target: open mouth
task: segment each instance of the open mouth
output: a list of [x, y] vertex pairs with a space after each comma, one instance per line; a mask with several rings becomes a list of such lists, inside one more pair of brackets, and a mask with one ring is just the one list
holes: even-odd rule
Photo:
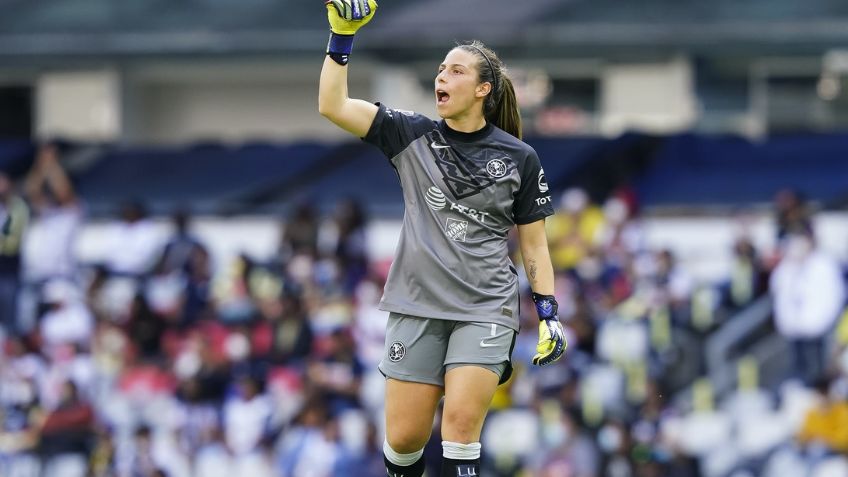
[[449, 94], [442, 90], [436, 90], [436, 94], [437, 104], [440, 105], [444, 104], [449, 100], [450, 96]]

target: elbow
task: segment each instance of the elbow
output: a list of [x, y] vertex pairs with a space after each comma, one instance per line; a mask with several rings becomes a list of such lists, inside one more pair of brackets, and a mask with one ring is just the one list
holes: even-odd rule
[[323, 102], [319, 100], [318, 109], [319, 114], [324, 117], [329, 119], [329, 118], [331, 114], [331, 108], [330, 108]]
[[319, 96], [318, 112], [324, 117], [330, 120], [332, 120], [335, 116], [338, 110], [335, 104]]

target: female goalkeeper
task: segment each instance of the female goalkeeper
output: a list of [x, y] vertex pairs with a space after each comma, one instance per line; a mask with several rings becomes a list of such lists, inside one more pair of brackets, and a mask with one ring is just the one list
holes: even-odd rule
[[419, 477], [425, 472], [422, 456], [439, 402], [445, 396], [441, 433], [443, 444], [442, 476], [479, 476], [481, 428], [496, 387], [511, 375], [511, 354], [519, 324], [519, 294], [517, 273], [508, 256], [507, 234], [517, 224], [522, 257], [540, 320], [539, 342], [533, 364], [546, 365], [558, 359], [566, 347], [557, 314], [553, 274], [543, 220], [554, 212], [545, 177], [535, 151], [521, 140], [521, 123], [513, 86], [496, 54], [479, 42], [459, 45], [448, 52], [438, 69], [433, 90], [441, 122], [414, 113], [347, 97], [347, 65], [355, 32], [371, 20], [377, 8], [375, 0], [327, 0], [327, 11], [332, 31], [320, 79], [319, 112], [335, 124], [381, 149], [397, 172], [404, 195], [405, 211], [401, 236], [380, 307], [389, 314], [385, 354], [378, 369], [387, 377], [385, 461], [389, 476]]

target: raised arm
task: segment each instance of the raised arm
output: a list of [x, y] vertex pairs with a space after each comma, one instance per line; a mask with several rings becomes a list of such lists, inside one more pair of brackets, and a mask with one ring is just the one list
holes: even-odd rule
[[372, 103], [358, 99], [353, 99], [348, 97], [347, 73], [348, 67], [337, 64], [334, 60], [327, 56], [324, 61], [319, 84], [319, 113], [341, 128], [359, 137], [365, 137], [378, 111], [378, 107]]
[[25, 191], [32, 204], [38, 208], [45, 206], [45, 200], [44, 190], [46, 184], [59, 206], [65, 206], [70, 205], [77, 201], [73, 186], [59, 160], [57, 147], [50, 145], [45, 145], [40, 148], [32, 168], [25, 181]]
[[348, 61], [351, 51], [355, 32], [370, 21], [376, 11], [377, 3], [373, 0], [327, 0], [328, 19], [331, 27], [331, 35], [327, 50], [327, 55], [322, 68], [319, 85], [319, 112], [336, 125], [358, 137], [365, 137], [378, 111], [377, 106], [369, 102], [348, 97]]

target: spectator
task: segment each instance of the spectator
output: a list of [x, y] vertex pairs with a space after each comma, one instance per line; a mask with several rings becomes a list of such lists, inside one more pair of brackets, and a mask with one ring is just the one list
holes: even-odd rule
[[570, 270], [576, 268], [582, 259], [592, 250], [596, 247], [602, 238], [604, 227], [604, 213], [596, 206], [589, 203], [589, 197], [583, 189], [573, 188], [564, 192], [560, 201], [559, 213], [549, 219], [547, 226], [553, 264], [557, 271]]
[[90, 459], [89, 470], [89, 477], [114, 477], [118, 475], [115, 444], [110, 433], [106, 431], [99, 431], [97, 435], [96, 439]]
[[130, 305], [129, 316], [127, 324], [127, 335], [133, 343], [136, 351], [142, 359], [149, 361], [154, 361], [161, 356], [161, 341], [166, 329], [166, 323], [151, 310], [145, 297], [141, 294], [137, 294]]
[[49, 477], [85, 477], [88, 467], [88, 457], [94, 435], [94, 413], [91, 406], [80, 398], [75, 384], [69, 381], [63, 385], [61, 398], [58, 405], [53, 411], [49, 412], [40, 428], [40, 450], [45, 459], [46, 470], [45, 475]]
[[371, 477], [381, 475], [385, 470], [385, 466], [382, 453], [382, 440], [377, 428], [373, 423], [369, 423], [366, 431], [364, 447], [358, 452], [348, 448], [343, 449], [333, 473], [334, 477]]
[[544, 424], [543, 432], [547, 445], [551, 447], [545, 454], [545, 459], [539, 470], [539, 475], [546, 477], [593, 477], [598, 475], [600, 463], [598, 449], [589, 435], [581, 428], [575, 415], [571, 412], [566, 411], [560, 413], [559, 422]]
[[13, 335], [19, 333], [18, 312], [18, 295], [20, 287], [22, 238], [29, 221], [29, 209], [23, 200], [16, 194], [10, 177], [5, 172], [0, 172], [0, 324], [6, 332]]
[[280, 246], [279, 254], [282, 259], [287, 262], [292, 257], [298, 255], [305, 255], [313, 259], [317, 257], [317, 253], [319, 226], [318, 218], [313, 207], [307, 202], [299, 205], [295, 211], [290, 221], [285, 225]]
[[180, 412], [180, 447], [189, 455], [196, 455], [199, 450], [220, 436], [220, 422], [221, 418], [219, 410], [215, 402], [204, 399], [200, 381], [195, 378], [190, 378], [179, 383], [177, 394]]
[[154, 456], [153, 445], [152, 432], [150, 428], [146, 426], [141, 426], [135, 431], [131, 457], [129, 459], [129, 463], [128, 467], [122, 474], [126, 477], [155, 477], [155, 472], [160, 468]]
[[260, 390], [260, 384], [254, 377], [246, 376], [239, 379], [237, 383], [237, 393], [226, 401], [223, 410], [223, 418], [226, 444], [235, 457], [240, 457], [254, 452], [259, 449], [259, 444], [269, 430], [272, 409], [270, 399]]
[[342, 451], [336, 440], [338, 431], [333, 422], [328, 416], [325, 404], [319, 399], [308, 400], [292, 427], [283, 437], [280, 444], [280, 451], [277, 461], [281, 477], [298, 477], [304, 475], [319, 477], [331, 477], [333, 471], [342, 455]]
[[807, 449], [808, 453], [821, 454], [820, 449], [824, 450], [826, 454], [848, 454], [848, 401], [832, 397], [830, 391], [830, 382], [826, 379], [819, 379], [815, 384], [815, 388], [817, 401], [815, 406], [807, 412], [802, 425], [796, 437], [799, 443]]
[[678, 263], [672, 251], [667, 249], [660, 251], [657, 255], [657, 268], [656, 279], [659, 286], [666, 291], [670, 304], [675, 307], [685, 304], [688, 300], [692, 292], [692, 283], [691, 279], [684, 269]]
[[35, 162], [25, 180], [25, 191], [34, 213], [34, 218], [25, 240], [23, 255], [24, 276], [30, 283], [41, 284], [51, 279], [61, 278], [71, 280], [76, 279], [77, 264], [73, 253], [76, 237], [84, 217], [81, 206], [73, 186], [60, 161], [58, 148], [54, 145], [45, 145], [39, 149]]
[[161, 245], [161, 240], [159, 232], [154, 224], [148, 219], [146, 210], [140, 202], [127, 202], [121, 208], [121, 221], [113, 226], [111, 241], [111, 247], [106, 258], [106, 263], [111, 273], [136, 278], [143, 276], [151, 270]]
[[174, 230], [174, 234], [171, 238], [165, 245], [162, 255], [161, 262], [163, 268], [166, 273], [177, 271], [191, 275], [194, 264], [191, 257], [200, 250], [206, 250], [206, 248], [198, 238], [189, 231], [190, 220], [190, 216], [188, 212], [184, 210], [180, 210], [173, 214], [172, 219]]
[[194, 468], [194, 475], [198, 477], [231, 477], [233, 464], [231, 455], [224, 442], [224, 438], [220, 428], [215, 427], [209, 431], [203, 442], [196, 452], [191, 455], [195, 455]]
[[38, 438], [36, 423], [38, 417], [42, 412], [38, 404], [38, 394], [34, 380], [20, 375], [12, 369], [3, 370], [2, 389], [0, 396], [0, 440], [0, 475], [8, 476], [21, 475], [35, 475], [35, 471], [38, 467], [38, 461], [36, 457]]
[[349, 329], [340, 328], [332, 332], [326, 341], [326, 350], [323, 358], [313, 360], [308, 369], [307, 376], [317, 392], [322, 396], [329, 406], [331, 415], [336, 416], [345, 411], [359, 406], [359, 396], [364, 368], [356, 355], [353, 338]]
[[749, 304], [763, 292], [763, 270], [753, 243], [746, 237], [741, 237], [734, 243], [733, 256], [730, 274], [730, 279], [727, 285], [724, 301], [731, 310], [739, 309]]
[[52, 347], [67, 344], [76, 345], [87, 349], [94, 329], [94, 319], [75, 285], [65, 280], [52, 280], [43, 287], [43, 300], [47, 308], [46, 312], [41, 318], [40, 328], [43, 341], [47, 345]]
[[212, 284], [212, 265], [210, 253], [204, 248], [195, 248], [189, 258], [187, 283], [186, 288], [183, 319], [179, 325], [186, 327], [196, 323], [201, 320], [212, 316], [210, 300]]
[[811, 214], [808, 206], [803, 196], [799, 191], [792, 189], [783, 189], [776, 194], [774, 202], [777, 230], [777, 236], [778, 240], [783, 240], [789, 233], [812, 233], [812, 227]]
[[614, 419], [610, 419], [601, 428], [598, 432], [597, 437], [598, 444], [603, 454], [603, 459], [602, 470], [600, 474], [603, 477], [630, 477], [635, 476], [635, 469], [631, 453], [632, 444], [630, 441], [630, 435], [622, 421]]
[[171, 269], [167, 262], [167, 257], [163, 256], [154, 267], [152, 272], [147, 278], [143, 286], [144, 290], [143, 296], [151, 309], [156, 316], [173, 327], [185, 327], [184, 320], [185, 315], [184, 310], [188, 285], [187, 277], [184, 271], [180, 269]]
[[827, 336], [835, 326], [844, 302], [844, 284], [838, 262], [817, 249], [811, 232], [803, 231], [788, 234], [784, 242], [782, 259], [774, 271], [769, 284], [774, 302], [777, 331], [791, 343], [795, 378], [809, 384], [814, 382], [824, 374], [825, 367]]
[[189, 232], [189, 214], [182, 210], [175, 213], [172, 218], [175, 233], [165, 245], [161, 255], [145, 285], [145, 295], [147, 302], [157, 317], [173, 327], [185, 329], [207, 314], [211, 274], [208, 251], [198, 238]]
[[271, 345], [270, 354], [272, 361], [281, 364], [292, 364], [301, 362], [308, 358], [312, 350], [313, 332], [300, 294], [295, 291], [287, 291], [274, 300], [280, 305], [276, 311], [266, 308], [263, 312], [263, 317], [270, 322], [271, 330]]
[[342, 285], [344, 290], [349, 293], [353, 291], [358, 283], [366, 276], [368, 265], [366, 227], [367, 219], [361, 204], [356, 199], [345, 199], [338, 204], [332, 222], [332, 228], [335, 233], [335, 240], [329, 241], [328, 245], [337, 261], [342, 273]]

